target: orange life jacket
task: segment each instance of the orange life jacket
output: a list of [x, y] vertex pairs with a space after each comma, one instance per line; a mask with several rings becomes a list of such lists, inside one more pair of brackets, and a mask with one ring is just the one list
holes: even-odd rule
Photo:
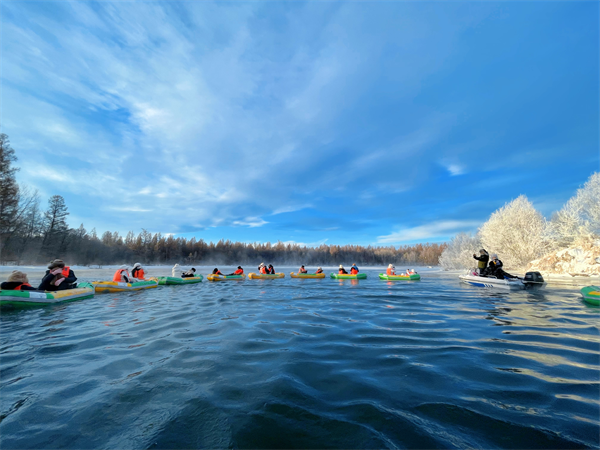
[[354, 268], [351, 268], [351, 272], [349, 273], [354, 274], [358, 274], [358, 270]]
[[26, 286], [33, 287], [28, 283], [23, 283], [13, 289], [16, 290], [21, 290], [22, 286]]
[[122, 275], [124, 271], [127, 276], [128, 274], [127, 269], [118, 269], [115, 273], [113, 278], [113, 282], [122, 282]]
[[263, 274], [267, 274], [267, 270], [263, 265], [260, 270], [260, 273]]
[[[134, 273], [137, 275], [134, 275], [135, 278], [143, 280], [145, 279], [145, 273], [143, 269], [141, 268], [140, 268]], [[132, 274], [133, 276], [133, 272], [132, 270]]]
[[304, 268], [300, 268], [299, 271], [299, 273], [307, 273], [307, 270]]
[[392, 269], [394, 268], [389, 268], [387, 269], [387, 273], [388, 277], [390, 275], [396, 275], [394, 270]]
[[239, 275], [243, 274], [243, 269], [239, 269], [235, 271], [234, 274], [235, 275]]
[[70, 267], [69, 266], [65, 266], [62, 270], [62, 275], [66, 278], [70, 277], [69, 276]]
[[321, 269], [319, 269], [314, 273], [318, 274], [323, 273], [323, 270]]

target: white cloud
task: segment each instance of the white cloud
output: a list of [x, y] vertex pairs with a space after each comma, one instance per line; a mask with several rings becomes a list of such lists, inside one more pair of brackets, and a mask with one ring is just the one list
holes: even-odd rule
[[232, 222], [232, 225], [237, 226], [244, 226], [252, 228], [259, 227], [260, 227], [270, 222], [268, 222], [263, 220], [263, 219], [256, 217], [248, 217], [243, 220], [237, 220]]
[[460, 221], [448, 220], [435, 222], [425, 225], [401, 229], [388, 235], [378, 236], [377, 243], [386, 243], [390, 244], [408, 242], [418, 240], [424, 241], [430, 239], [443, 238], [461, 231], [467, 230], [480, 225], [480, 222], [474, 221]]

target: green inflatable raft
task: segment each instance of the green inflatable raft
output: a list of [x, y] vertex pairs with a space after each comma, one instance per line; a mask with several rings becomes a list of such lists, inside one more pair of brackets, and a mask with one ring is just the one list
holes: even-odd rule
[[183, 278], [179, 277], [154, 277], [158, 282], [159, 285], [176, 285], [193, 284], [201, 282], [203, 279], [202, 275], [198, 274], [193, 277], [187, 277]]
[[366, 279], [367, 277], [368, 276], [364, 273], [352, 274], [339, 274], [331, 273], [330, 276], [333, 279]]
[[596, 286], [589, 286], [581, 289], [581, 293], [583, 297], [584, 301], [592, 305], [600, 306], [600, 287]]
[[420, 280], [420, 276], [418, 273], [407, 275], [409, 274], [399, 275], [389, 275], [380, 273], [378, 277], [382, 280], [392, 281], [403, 280]]
[[9, 290], [0, 290], [0, 306], [20, 307], [43, 306], [63, 302], [70, 302], [94, 297], [95, 290], [93, 285], [89, 283], [83, 282], [78, 284], [77, 288], [51, 292], [47, 291]]

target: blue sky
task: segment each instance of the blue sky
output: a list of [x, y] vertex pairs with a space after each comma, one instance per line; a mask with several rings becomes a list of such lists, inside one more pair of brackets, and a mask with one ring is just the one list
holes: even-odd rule
[[475, 231], [496, 208], [524, 193], [546, 217], [559, 208], [599, 166], [599, 4], [595, 2], [51, 2], [5, 1], [1, 2], [2, 52], [1, 130], [8, 135], [19, 158], [19, 181], [40, 190], [44, 203], [53, 193], [63, 195], [69, 208], [71, 225], [122, 232], [147, 230], [215, 241], [222, 238], [249, 242], [290, 241], [304, 243], [396, 245], [417, 242], [442, 242], [460, 231]]

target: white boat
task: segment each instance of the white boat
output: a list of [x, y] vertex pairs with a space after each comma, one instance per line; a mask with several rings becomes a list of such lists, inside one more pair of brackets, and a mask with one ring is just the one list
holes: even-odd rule
[[469, 271], [467, 274], [459, 276], [460, 281], [473, 286], [504, 289], [509, 290], [517, 290], [538, 288], [542, 287], [546, 284], [542, 276], [539, 272], [527, 272], [524, 278], [515, 278], [499, 279], [495, 277], [475, 275], [473, 271]]

